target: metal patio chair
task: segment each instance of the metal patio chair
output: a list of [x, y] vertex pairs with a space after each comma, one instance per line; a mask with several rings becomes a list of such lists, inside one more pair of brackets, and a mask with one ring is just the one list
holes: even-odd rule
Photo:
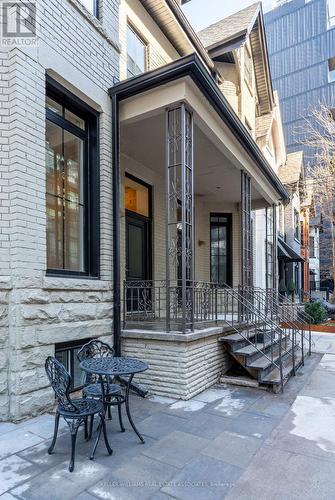
[[[108, 413], [108, 418], [111, 419], [111, 406], [117, 406], [118, 410], [118, 414], [121, 432], [125, 431], [122, 419], [121, 405], [125, 402], [125, 399], [120, 385], [115, 383], [109, 378], [105, 377], [103, 381], [105, 397], [104, 406]], [[77, 354], [78, 361], [81, 362], [89, 358], [112, 357], [114, 356], [114, 349], [106, 343], [93, 339], [82, 347]], [[86, 373], [86, 376], [83, 389], [83, 397], [97, 399], [101, 400], [102, 394], [101, 381], [97, 375]], [[91, 439], [94, 415], [90, 420], [89, 439]]]
[[105, 445], [109, 454], [112, 455], [112, 450], [109, 446], [106, 429], [103, 404], [100, 400], [83, 398], [79, 399], [72, 399], [68, 396], [71, 384], [71, 377], [64, 367], [56, 358], [49, 356], [46, 360], [45, 365], [45, 369], [47, 376], [54, 391], [58, 404], [56, 411], [54, 433], [52, 442], [48, 450], [48, 454], [52, 454], [57, 438], [60, 416], [62, 416], [68, 425], [71, 433], [71, 456], [69, 466], [70, 473], [74, 470], [75, 452], [77, 433], [80, 425], [85, 424], [85, 438], [87, 438], [87, 421], [89, 417], [94, 417], [94, 415], [99, 415], [101, 423], [99, 427], [99, 432], [89, 459], [93, 460], [99, 439], [102, 431], [104, 436]]

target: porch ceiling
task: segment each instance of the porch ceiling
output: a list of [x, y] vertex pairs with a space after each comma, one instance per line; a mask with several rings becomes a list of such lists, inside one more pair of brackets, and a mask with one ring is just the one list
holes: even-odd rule
[[[127, 144], [132, 148], [141, 141], [141, 145], [146, 144], [146, 156], [151, 158], [152, 163], [164, 165], [164, 155], [165, 147], [158, 138], [164, 137], [163, 115], [166, 108], [185, 102], [193, 111], [196, 124], [210, 141], [211, 158], [218, 154], [224, 155], [224, 161], [220, 158], [219, 163], [226, 165], [228, 169], [232, 164], [236, 169], [231, 171], [239, 175], [239, 171], [243, 170], [251, 177], [253, 185], [259, 192], [254, 194], [258, 199], [262, 199], [271, 204], [277, 202], [279, 198], [288, 199], [288, 195], [279, 179], [268, 163], [257, 145], [231, 108], [214, 81], [209, 75], [196, 54], [172, 63], [164, 67], [146, 74], [131, 78], [114, 86], [110, 91], [117, 112], [119, 108], [119, 114], [115, 115], [119, 121], [117, 125], [128, 126], [136, 122], [136, 134], [128, 134], [134, 138], [133, 145]], [[206, 174], [212, 173], [213, 181], [216, 185], [214, 172], [207, 170], [219, 162], [209, 163], [207, 157], [203, 162], [199, 150], [196, 162], [197, 174], [201, 174], [201, 169], [206, 168]], [[149, 139], [147, 134], [143, 131], [146, 120], [158, 115], [162, 115], [162, 122], [155, 127], [150, 127]], [[156, 151], [155, 144], [160, 147], [160, 151]], [[136, 161], [141, 162], [140, 158], [135, 156]], [[219, 153], [215, 153], [215, 147]], [[204, 146], [202, 150], [207, 151]]]
[[[210, 140], [195, 122], [194, 133], [194, 170], [195, 194], [204, 197], [208, 197], [212, 200], [230, 203], [236, 203], [240, 201], [240, 172], [232, 163]], [[164, 168], [165, 162], [165, 113], [160, 114], [143, 118], [140, 122], [130, 122], [121, 125], [120, 141], [121, 145], [121, 154], [152, 170], [161, 174], [165, 182]], [[260, 199], [262, 195], [253, 187], [252, 194], [253, 200]]]

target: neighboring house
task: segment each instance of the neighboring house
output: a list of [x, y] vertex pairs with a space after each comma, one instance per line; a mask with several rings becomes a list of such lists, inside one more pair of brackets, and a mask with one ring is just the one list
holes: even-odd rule
[[[335, 107], [335, 4], [334, 0], [293, 0], [284, 3], [265, 15], [265, 20], [271, 69], [274, 87], [278, 92], [281, 104], [286, 144], [289, 153], [303, 149], [305, 153], [305, 164], [313, 166], [313, 151], [298, 143], [301, 137], [301, 128], [305, 127], [305, 120], [313, 107], [318, 107], [320, 103]], [[325, 224], [320, 235], [320, 266], [321, 280], [326, 280], [330, 277], [331, 259], [329, 229]]]
[[280, 288], [283, 293], [286, 286], [289, 290], [291, 285], [294, 282], [295, 289], [295, 293], [300, 299], [300, 292], [303, 287], [304, 266], [306, 258], [308, 263], [308, 255], [306, 251], [302, 256], [302, 251], [301, 237], [306, 234], [305, 223], [301, 225], [302, 213], [302, 204], [305, 193], [303, 151], [288, 154], [286, 163], [279, 168], [279, 176], [281, 180], [290, 194], [290, 202], [283, 208], [284, 230], [284, 238], [279, 238], [279, 251], [278, 255], [279, 261], [279, 276]]
[[[268, 66], [267, 49], [260, 3], [258, 2], [210, 26], [199, 32], [199, 36], [215, 62], [220, 88], [256, 142], [275, 173], [286, 161], [286, 151], [278, 95], [272, 91], [272, 82]], [[274, 255], [274, 245], [272, 227], [273, 214], [271, 208], [259, 208], [255, 202], [253, 207], [253, 284], [262, 288], [277, 288], [277, 261]]]
[[[93, 1], [66, 0], [37, 2], [37, 49], [23, 45], [1, 49], [2, 64], [6, 71], [0, 83], [3, 106], [1, 110], [2, 176], [1, 235], [1, 369], [0, 419], [18, 419], [45, 409], [53, 400], [44, 371], [45, 357], [56, 354], [72, 374], [74, 389], [82, 383], [75, 353], [85, 341], [96, 336], [115, 344], [116, 353], [147, 359], [150, 368], [140, 379], [155, 393], [187, 399], [216, 382], [221, 372], [230, 367], [230, 359], [218, 339], [229, 327], [228, 301], [220, 301], [220, 318], [215, 298], [219, 285], [252, 286], [252, 208], [270, 208], [273, 214], [272, 242], [276, 240], [276, 205], [289, 199], [287, 191], [256, 142], [256, 118], [272, 112], [275, 104], [268, 67], [262, 15], [258, 6], [250, 34], [246, 26], [241, 37], [242, 76], [243, 92], [235, 96], [239, 109], [237, 115], [220, 90], [220, 65], [233, 64], [230, 47], [219, 47], [216, 53], [207, 52], [188, 23], [175, 0], [109, 0]], [[250, 54], [259, 51], [255, 68]], [[275, 262], [275, 244], [270, 258]]]

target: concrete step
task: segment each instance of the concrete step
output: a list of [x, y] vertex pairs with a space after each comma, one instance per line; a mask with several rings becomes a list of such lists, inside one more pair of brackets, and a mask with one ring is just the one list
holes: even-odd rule
[[[275, 367], [272, 370], [260, 378], [260, 382], [264, 384], [271, 385], [275, 388], [276, 387], [280, 386], [280, 370]], [[283, 361], [283, 379], [285, 384], [293, 373], [293, 365], [292, 356], [287, 356]], [[298, 345], [295, 349], [295, 371], [301, 366], [302, 362], [302, 350]]]

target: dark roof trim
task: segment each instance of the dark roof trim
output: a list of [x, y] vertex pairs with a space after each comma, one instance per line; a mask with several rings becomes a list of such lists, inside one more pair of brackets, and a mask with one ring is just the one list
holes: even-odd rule
[[170, 82], [185, 77], [190, 77], [201, 90], [204, 95], [224, 122], [228, 126], [242, 146], [247, 150], [250, 156], [256, 163], [263, 174], [273, 186], [283, 201], [289, 201], [289, 195], [280, 180], [272, 169], [261, 151], [224, 96], [215, 81], [205, 67], [197, 54], [192, 54], [152, 71], [133, 77], [122, 82], [118, 83], [108, 90], [110, 95], [116, 97], [119, 102], [128, 98]]
[[185, 33], [192, 44], [199, 52], [209, 68], [213, 69], [213, 64], [206, 50], [202, 44], [196, 33], [193, 29], [187, 18], [175, 0], [165, 0], [171, 11], [185, 31]]

